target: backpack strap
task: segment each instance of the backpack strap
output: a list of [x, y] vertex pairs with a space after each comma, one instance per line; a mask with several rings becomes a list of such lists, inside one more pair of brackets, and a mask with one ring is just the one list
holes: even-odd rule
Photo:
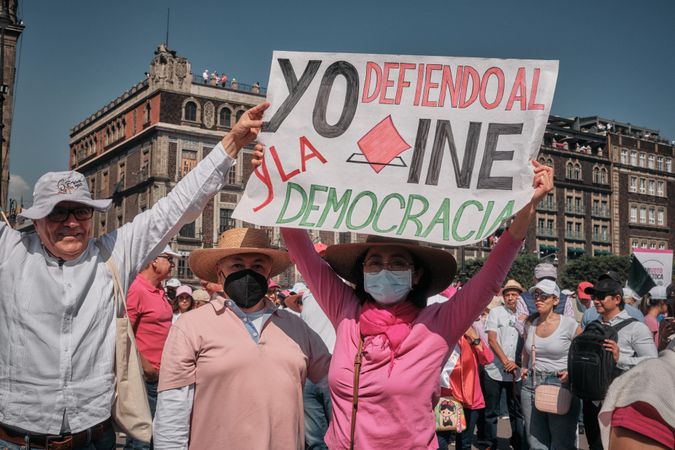
[[634, 318], [628, 318], [630, 319], [625, 319], [625, 320], [616, 325], [611, 326], [617, 333], [626, 326], [634, 322], [638, 322], [638, 320]]

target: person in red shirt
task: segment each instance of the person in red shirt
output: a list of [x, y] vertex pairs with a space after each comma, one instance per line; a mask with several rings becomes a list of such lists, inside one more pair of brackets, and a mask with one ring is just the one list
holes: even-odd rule
[[[136, 277], [128, 290], [127, 301], [127, 311], [130, 322], [133, 328], [142, 365], [151, 412], [154, 418], [157, 400], [157, 389], [162, 351], [172, 323], [173, 315], [173, 308], [162, 286], [162, 282], [170, 277], [174, 265], [174, 261], [179, 255], [174, 253], [168, 245], [165, 250], [149, 263]], [[151, 445], [127, 437], [125, 449], [152, 449]]]

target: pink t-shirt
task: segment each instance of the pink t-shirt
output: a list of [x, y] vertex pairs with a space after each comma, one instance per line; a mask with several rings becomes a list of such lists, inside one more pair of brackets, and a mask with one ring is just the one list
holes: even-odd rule
[[645, 315], [644, 320], [644, 324], [647, 325], [647, 326], [654, 336], [655, 342], [658, 346], [659, 335], [658, 330], [659, 332], [659, 324], [657, 318], [651, 315]]
[[163, 289], [152, 286], [149, 281], [144, 278], [142, 274], [138, 274], [129, 288], [127, 296], [127, 311], [130, 322], [135, 332], [136, 343], [139, 351], [152, 366], [159, 370], [164, 344], [172, 324], [173, 310]]
[[[445, 361], [458, 340], [499, 290], [521, 243], [505, 232], [491, 253], [482, 270], [472, 279], [449, 301], [428, 306], [421, 310], [414, 322], [410, 333], [400, 346], [390, 374], [389, 345], [378, 335], [363, 348], [363, 360], [359, 384], [359, 398], [354, 447], [360, 450], [391, 448], [418, 449], [437, 449], [433, 406], [440, 392], [439, 377]], [[336, 342], [329, 374], [329, 382], [333, 407], [333, 419], [324, 439], [330, 449], [349, 449], [354, 373], [354, 361], [360, 336], [358, 320], [361, 307], [353, 290], [340, 279], [317, 253], [304, 230], [282, 229], [283, 237], [292, 259], [307, 283], [309, 288], [336, 329]]]
[[317, 383], [327, 374], [330, 356], [321, 338], [298, 317], [286, 311], [276, 310], [262, 328], [258, 344], [252, 339], [240, 318], [219, 298], [200, 308], [184, 313], [171, 329], [165, 347], [160, 374], [159, 392], [195, 384], [190, 430], [189, 448], [197, 450], [244, 449], [270, 449], [287, 450], [304, 449], [303, 401], [302, 390], [306, 377]]

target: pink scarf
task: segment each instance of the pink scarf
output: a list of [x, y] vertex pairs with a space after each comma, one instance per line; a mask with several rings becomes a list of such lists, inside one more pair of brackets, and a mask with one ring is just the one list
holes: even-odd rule
[[412, 327], [412, 323], [415, 319], [420, 311], [420, 309], [408, 301], [403, 301], [392, 306], [386, 307], [381, 307], [371, 302], [365, 303], [361, 310], [359, 320], [360, 332], [364, 339], [364, 345], [375, 336], [380, 335], [384, 335], [389, 342], [390, 352], [390, 360], [389, 375], [393, 367], [395, 354], [401, 344], [410, 333]]

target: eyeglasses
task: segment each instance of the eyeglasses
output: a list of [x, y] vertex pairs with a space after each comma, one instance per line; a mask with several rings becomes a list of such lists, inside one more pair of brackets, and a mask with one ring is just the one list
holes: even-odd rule
[[591, 294], [591, 299], [595, 301], [603, 301], [607, 299], [608, 297], [613, 299], [614, 295], [607, 293], [603, 293], [601, 294]]
[[170, 264], [174, 264], [174, 258], [172, 256], [164, 255], [158, 255], [157, 258], [162, 258], [167, 260]]
[[82, 207], [70, 208], [55, 207], [52, 212], [47, 215], [47, 219], [53, 222], [65, 222], [72, 212], [72, 214], [76, 220], [82, 221], [91, 219], [93, 215], [93, 208], [81, 206]]
[[554, 294], [548, 294], [541, 292], [535, 292], [534, 295], [535, 298], [538, 298], [542, 300], [546, 300], [554, 297]]
[[376, 273], [381, 271], [386, 268], [387, 270], [394, 271], [404, 271], [408, 270], [413, 267], [413, 263], [410, 262], [402, 258], [393, 258], [389, 261], [385, 261], [379, 258], [370, 258], [364, 262], [363, 267], [365, 272], [372, 273]]

